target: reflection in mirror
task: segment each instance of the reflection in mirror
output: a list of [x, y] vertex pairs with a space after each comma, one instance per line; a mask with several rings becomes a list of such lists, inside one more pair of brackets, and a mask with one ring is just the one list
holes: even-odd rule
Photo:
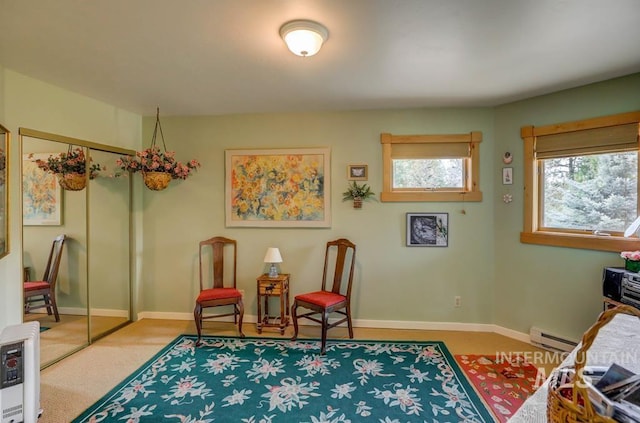
[[90, 337], [94, 340], [114, 330], [130, 321], [130, 260], [129, 249], [130, 219], [130, 177], [113, 177], [116, 168], [116, 161], [122, 155], [114, 153], [90, 149], [91, 163], [100, 165], [102, 169], [90, 182], [89, 199], [89, 257]]
[[10, 132], [0, 124], [0, 259], [9, 253], [8, 228], [8, 188], [8, 168], [7, 164]]
[[58, 157], [59, 154], [68, 152], [69, 144], [21, 135], [23, 192], [23, 255], [24, 277], [25, 281], [46, 282], [48, 262], [54, 239], [60, 235], [66, 235], [60, 260], [57, 278], [50, 288], [59, 312], [59, 321], [56, 321], [54, 310], [43, 308], [29, 310], [25, 309], [24, 321], [39, 320], [41, 328], [40, 347], [41, 366], [46, 366], [88, 344], [87, 261], [87, 200], [87, 191], [62, 189], [56, 176], [42, 169], [35, 160], [40, 159], [46, 164], [48, 157]]

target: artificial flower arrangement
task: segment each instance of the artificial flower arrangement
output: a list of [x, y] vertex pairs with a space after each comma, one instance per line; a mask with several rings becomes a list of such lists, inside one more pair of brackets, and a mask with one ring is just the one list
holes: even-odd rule
[[622, 251], [620, 255], [623, 259], [633, 261], [640, 261], [640, 251]]
[[367, 184], [359, 185], [354, 180], [351, 185], [349, 183], [347, 191], [342, 193], [343, 197], [343, 201], [349, 200], [353, 200], [354, 204], [354, 208], [362, 208], [362, 202], [374, 196], [375, 194]]
[[619, 254], [625, 261], [625, 269], [636, 272], [640, 271], [640, 251], [624, 251]]
[[191, 160], [185, 164], [178, 162], [175, 158], [175, 152], [171, 151], [164, 151], [153, 144], [150, 148], [137, 152], [135, 156], [123, 156], [116, 161], [116, 165], [123, 171], [129, 171], [133, 173], [142, 172], [145, 179], [145, 184], [151, 189], [156, 190], [165, 189], [171, 179], [187, 179], [201, 164], [196, 160]]
[[[150, 147], [144, 150], [136, 152], [136, 156], [123, 156], [115, 162], [123, 172], [142, 173], [145, 185], [152, 190], [164, 190], [172, 179], [187, 179], [201, 164], [196, 160], [191, 160], [186, 164], [176, 161], [174, 151], [167, 151], [161, 126], [159, 116], [159, 108], [157, 108], [156, 121], [152, 139]], [[160, 133], [163, 149], [156, 145], [157, 133]], [[120, 176], [122, 172], [115, 175]]]
[[[86, 159], [84, 149], [79, 147], [74, 149], [70, 146], [67, 152], [49, 156], [46, 160], [38, 159], [35, 160], [36, 165], [44, 171], [53, 174], [57, 176], [60, 184], [64, 189], [71, 190], [81, 190], [85, 188], [86, 184]], [[100, 170], [105, 170], [105, 168], [99, 164], [91, 163], [89, 167], [89, 175], [90, 179], [94, 179]], [[28, 157], [33, 159], [33, 152]]]

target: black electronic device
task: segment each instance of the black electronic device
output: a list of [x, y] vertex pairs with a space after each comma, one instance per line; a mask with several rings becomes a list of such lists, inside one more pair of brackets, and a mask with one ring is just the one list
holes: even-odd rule
[[621, 288], [621, 297], [620, 302], [633, 306], [640, 309], [640, 274], [633, 272], [626, 271], [622, 277]]
[[626, 272], [624, 268], [612, 267], [608, 267], [603, 270], [602, 288], [603, 290], [603, 296], [607, 297], [615, 301], [620, 301], [622, 294], [622, 278]]

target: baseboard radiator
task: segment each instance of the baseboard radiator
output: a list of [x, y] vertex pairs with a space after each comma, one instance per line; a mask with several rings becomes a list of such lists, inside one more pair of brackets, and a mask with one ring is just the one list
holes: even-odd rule
[[40, 407], [40, 324], [35, 321], [5, 327], [0, 333], [0, 423], [36, 423], [41, 412]]
[[559, 336], [548, 332], [536, 327], [531, 327], [530, 332], [530, 342], [535, 345], [548, 350], [556, 351], [569, 352], [577, 346], [577, 342]]

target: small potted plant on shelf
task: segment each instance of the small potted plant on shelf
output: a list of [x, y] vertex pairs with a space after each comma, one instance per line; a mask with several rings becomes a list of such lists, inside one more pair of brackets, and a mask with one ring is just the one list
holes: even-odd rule
[[343, 192], [343, 201], [349, 200], [353, 200], [353, 208], [360, 209], [364, 200], [374, 196], [375, 194], [367, 184], [358, 185], [356, 181], [353, 181], [348, 187], [347, 191]]
[[625, 261], [625, 269], [634, 272], [640, 272], [640, 251], [623, 251], [620, 255]]
[[[74, 149], [70, 144], [67, 152], [49, 156], [46, 160], [38, 159], [35, 160], [36, 165], [44, 171], [54, 174], [58, 179], [60, 185], [63, 189], [73, 191], [79, 191], [84, 189], [86, 185], [86, 172], [87, 162], [83, 148], [78, 147]], [[91, 163], [89, 167], [90, 179], [94, 179], [98, 174], [99, 171], [104, 169], [101, 165]], [[31, 154], [27, 157], [32, 158], [34, 154]]]

